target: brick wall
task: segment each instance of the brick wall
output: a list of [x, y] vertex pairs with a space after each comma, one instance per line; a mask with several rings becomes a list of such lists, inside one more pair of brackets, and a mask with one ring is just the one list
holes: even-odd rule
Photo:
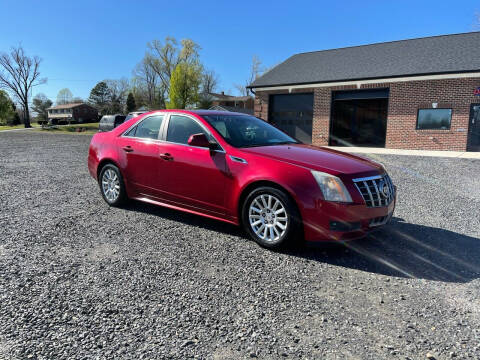
[[[438, 150], [465, 151], [467, 142], [467, 133], [469, 120], [470, 104], [475, 103], [480, 103], [480, 97], [474, 95], [474, 91], [480, 84], [480, 78], [431, 80], [374, 84], [363, 84], [359, 89], [378, 88], [390, 88], [388, 109], [386, 144], [386, 148]], [[296, 89], [291, 93], [314, 92], [314, 107], [312, 141], [314, 145], [328, 145], [330, 122], [330, 111], [332, 91], [358, 89], [356, 85], [343, 86]], [[451, 128], [447, 130], [416, 130], [417, 113], [419, 108], [432, 108], [432, 103], [437, 103], [439, 107], [448, 107], [453, 109], [452, 113]], [[255, 115], [268, 121], [268, 102], [270, 94], [285, 94], [289, 91], [257, 91], [255, 99]]]

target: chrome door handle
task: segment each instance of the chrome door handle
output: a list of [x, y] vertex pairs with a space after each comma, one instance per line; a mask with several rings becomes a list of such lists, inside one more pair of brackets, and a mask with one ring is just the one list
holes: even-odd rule
[[172, 161], [174, 159], [171, 155], [170, 153], [163, 153], [159, 155], [161, 156], [160, 157], [165, 160], [168, 161]]

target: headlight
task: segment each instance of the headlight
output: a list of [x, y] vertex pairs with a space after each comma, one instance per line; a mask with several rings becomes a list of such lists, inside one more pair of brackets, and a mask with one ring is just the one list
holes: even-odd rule
[[352, 201], [351, 197], [348, 191], [341, 180], [337, 177], [326, 173], [311, 170], [311, 172], [322, 192], [325, 200], [330, 201], [351, 203]]

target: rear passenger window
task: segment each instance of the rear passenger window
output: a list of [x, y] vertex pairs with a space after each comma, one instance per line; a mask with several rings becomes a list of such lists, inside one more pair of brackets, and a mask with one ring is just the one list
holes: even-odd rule
[[139, 138], [158, 139], [159, 135], [160, 128], [164, 117], [162, 114], [157, 116], [152, 116], [148, 117], [136, 126], [127, 132], [124, 136], [130, 136]]
[[177, 143], [184, 144], [188, 144], [188, 140], [192, 134], [196, 134], [203, 133], [209, 137], [209, 136], [201, 126], [194, 120], [188, 117], [176, 115], [172, 115], [169, 121], [167, 135], [167, 141]]
[[136, 129], [137, 127], [136, 126], [132, 128], [123, 135], [125, 136], [134, 137], [135, 135]]

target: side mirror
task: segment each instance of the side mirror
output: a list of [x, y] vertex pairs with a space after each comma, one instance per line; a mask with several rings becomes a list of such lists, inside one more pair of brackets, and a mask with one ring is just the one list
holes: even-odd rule
[[209, 141], [206, 135], [202, 133], [197, 133], [199, 134], [192, 134], [188, 140], [188, 144], [192, 146], [208, 148], [211, 148], [212, 144]]

